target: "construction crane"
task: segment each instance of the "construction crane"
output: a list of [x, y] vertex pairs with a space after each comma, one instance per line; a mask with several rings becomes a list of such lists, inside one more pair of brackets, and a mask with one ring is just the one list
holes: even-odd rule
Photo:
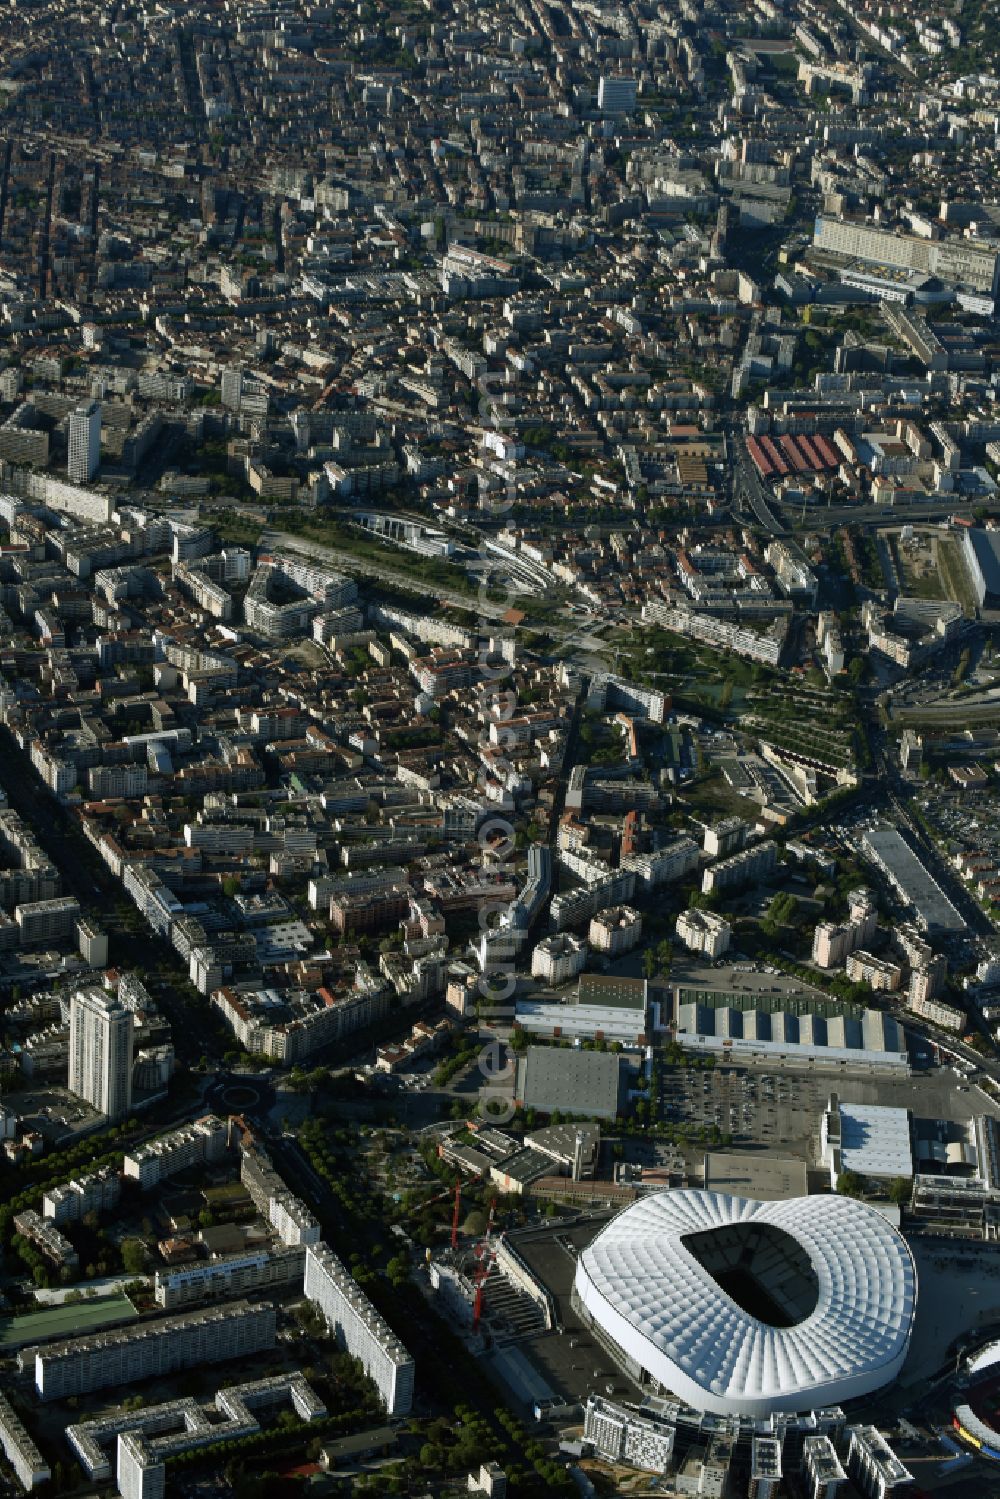
[[474, 1277], [475, 1293], [473, 1305], [472, 1332], [478, 1331], [481, 1318], [485, 1285], [492, 1259], [492, 1251], [490, 1241], [494, 1215], [494, 1205], [491, 1206], [485, 1236], [477, 1245], [475, 1251], [477, 1265]]

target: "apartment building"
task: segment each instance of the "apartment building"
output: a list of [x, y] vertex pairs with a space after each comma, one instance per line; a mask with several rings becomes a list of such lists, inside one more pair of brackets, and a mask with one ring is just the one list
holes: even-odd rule
[[249, 1193], [258, 1212], [271, 1224], [285, 1246], [296, 1246], [320, 1242], [321, 1232], [318, 1222], [305, 1205], [290, 1191], [264, 1151], [253, 1143], [244, 1141], [241, 1146], [241, 1181]]
[[24, 947], [40, 947], [52, 943], [62, 942], [74, 936], [76, 924], [81, 914], [79, 902], [73, 897], [62, 897], [23, 903], [16, 906], [14, 914], [19, 930], [19, 940]]
[[724, 619], [717, 615], [651, 601], [643, 606], [642, 617], [645, 622], [656, 625], [701, 642], [729, 650], [750, 660], [773, 666], [778, 664], [787, 635], [788, 621], [786, 617], [778, 618], [764, 630], [758, 631], [741, 622]]
[[[312, 993], [302, 993], [279, 1002], [270, 990], [247, 991], [224, 985], [211, 993], [212, 1003], [220, 1012], [245, 1050], [252, 1055], [261, 1055], [286, 1064], [304, 1060], [321, 1047], [373, 1025], [388, 1012], [389, 995], [380, 985], [336, 994], [323, 987]], [[197, 950], [192, 955], [192, 964], [196, 961]]]
[[71, 998], [68, 1085], [69, 1089], [111, 1120], [123, 1118], [131, 1108], [132, 1086], [134, 1015], [118, 999], [95, 987], [76, 991]]
[[414, 1380], [414, 1361], [389, 1326], [375, 1309], [340, 1260], [322, 1241], [307, 1247], [304, 1293], [321, 1311], [338, 1343], [360, 1361], [377, 1388], [390, 1416], [406, 1415], [412, 1407]]
[[144, 795], [148, 784], [148, 768], [144, 765], [121, 764], [96, 766], [90, 768], [87, 773], [88, 787], [91, 796], [96, 799], [119, 798], [132, 798]]
[[912, 986], [907, 1005], [911, 1012], [941, 1029], [959, 1034], [965, 1030], [968, 1019], [962, 1010], [937, 1000], [913, 995]]
[[633, 873], [640, 888], [648, 893], [662, 885], [682, 878], [696, 869], [699, 861], [699, 851], [696, 843], [690, 837], [682, 836], [649, 853], [636, 853], [623, 855], [621, 862], [622, 869]]
[[637, 95], [637, 80], [625, 76], [603, 75], [599, 77], [598, 90], [598, 109], [605, 114], [630, 114], [635, 110]]
[[116, 1208], [121, 1196], [121, 1174], [111, 1166], [47, 1189], [42, 1200], [42, 1216], [56, 1224], [79, 1221], [89, 1212], [102, 1213]]
[[197, 1121], [136, 1147], [124, 1155], [123, 1175], [137, 1181], [142, 1191], [152, 1190], [160, 1181], [198, 1164], [219, 1160], [227, 1150], [228, 1126], [214, 1115], [206, 1115]]
[[848, 1480], [830, 1437], [826, 1435], [806, 1436], [802, 1445], [803, 1467], [808, 1499], [834, 1499]]
[[859, 1491], [869, 1499], [884, 1499], [894, 1491], [909, 1490], [914, 1481], [912, 1476], [875, 1426], [857, 1426], [848, 1428], [849, 1443], [846, 1467], [848, 1475]]
[[680, 913], [676, 923], [676, 934], [689, 950], [700, 953], [713, 960], [719, 958], [729, 949], [731, 942], [731, 926], [724, 918], [712, 912], [692, 908]]
[[877, 929], [877, 909], [869, 891], [859, 888], [848, 894], [848, 919], [843, 925], [826, 922], [818, 924], [814, 932], [812, 961], [822, 968], [840, 967], [856, 948], [865, 946], [872, 941]]
[[588, 940], [593, 951], [612, 957], [617, 956], [632, 949], [640, 940], [642, 932], [642, 917], [640, 912], [629, 906], [621, 905], [602, 911], [591, 919], [588, 934]]
[[902, 971], [899, 965], [888, 959], [881, 958], [862, 948], [858, 948], [847, 957], [846, 964], [847, 975], [852, 981], [868, 983], [873, 990], [891, 992], [899, 988], [902, 977]]
[[305, 1252], [303, 1245], [290, 1245], [271, 1250], [264, 1248], [250, 1252], [227, 1255], [202, 1263], [157, 1271], [154, 1278], [154, 1298], [161, 1308], [170, 1311], [203, 1301], [258, 1293], [273, 1287], [284, 1287], [301, 1280], [304, 1272]]
[[30, 1242], [57, 1268], [75, 1269], [79, 1263], [79, 1257], [74, 1247], [56, 1227], [52, 1221], [31, 1209], [27, 1209], [16, 1215], [13, 1220], [15, 1232]]
[[274, 1346], [276, 1319], [274, 1306], [266, 1303], [253, 1304], [242, 1300], [232, 1304], [49, 1345], [34, 1351], [35, 1388], [41, 1401], [62, 1399], [109, 1387], [130, 1387], [143, 1379], [171, 1374], [184, 1368], [248, 1357]]
[[948, 238], [933, 240], [851, 220], [819, 216], [815, 222], [814, 247], [875, 265], [937, 277], [946, 282], [966, 286], [995, 298], [1000, 287], [1000, 254], [995, 245], [971, 239]]
[[13, 1469], [22, 1487], [28, 1491], [51, 1479], [51, 1470], [21, 1421], [7, 1397], [0, 1392], [0, 1445], [7, 1460]]
[[101, 441], [101, 405], [94, 400], [75, 408], [69, 416], [68, 435], [68, 455], [67, 476], [72, 483], [85, 485], [93, 478], [100, 465]]
[[534, 948], [531, 958], [531, 975], [555, 986], [568, 982], [582, 971], [586, 964], [588, 952], [588, 943], [565, 932], [545, 938]]
[[704, 852], [712, 858], [724, 858], [738, 851], [744, 846], [749, 826], [740, 818], [736, 816], [724, 819], [715, 825], [707, 826], [704, 831], [703, 844]]
[[769, 839], [739, 852], [709, 867], [704, 871], [702, 885], [703, 893], [736, 888], [742, 885], [747, 885], [766, 878], [777, 867], [777, 846]]

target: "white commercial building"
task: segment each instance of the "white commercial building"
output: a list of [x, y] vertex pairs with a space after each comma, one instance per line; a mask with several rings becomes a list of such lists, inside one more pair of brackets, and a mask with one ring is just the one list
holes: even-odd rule
[[633, 77], [601, 75], [599, 79], [598, 92], [598, 109], [604, 114], [630, 114], [635, 110], [637, 97], [637, 82]]
[[966, 922], [898, 829], [886, 824], [864, 832], [861, 842], [862, 851], [885, 875], [903, 901], [913, 908], [916, 923], [923, 932], [960, 932], [966, 930]]
[[733, 1059], [802, 1063], [835, 1071], [849, 1066], [857, 1069], [909, 1071], [909, 1061], [903, 1030], [886, 1012], [845, 1006], [845, 1013], [821, 1014], [822, 1005], [806, 1007], [789, 994], [786, 1009], [745, 1008], [751, 1001], [744, 992], [720, 991], [711, 995], [685, 985], [676, 990], [676, 1039], [686, 1049], [714, 1052]]
[[821, 1123], [821, 1155], [830, 1172], [831, 1184], [835, 1189], [840, 1173], [852, 1173], [873, 1181], [911, 1180], [913, 1176], [913, 1157], [909, 1114], [907, 1109], [843, 1102], [833, 1093]]
[[760, 1202], [695, 1189], [655, 1193], [623, 1210], [602, 1230], [577, 1260], [573, 1296], [576, 1309], [635, 1378], [706, 1412], [766, 1419], [774, 1412], [803, 1412], [856, 1399], [894, 1382], [907, 1354], [916, 1304], [916, 1273], [906, 1241], [873, 1206], [838, 1195]]
[[593, 1446], [596, 1455], [606, 1462], [634, 1467], [650, 1472], [665, 1474], [670, 1467], [674, 1449], [675, 1428], [653, 1418], [646, 1418], [634, 1409], [617, 1405], [599, 1396], [591, 1395], [588, 1400], [585, 1414], [584, 1439]]
[[68, 1086], [70, 1091], [86, 1100], [92, 1107], [113, 1121], [125, 1117], [131, 1106], [133, 1054], [133, 1014], [117, 999], [96, 988], [75, 991], [71, 999]]
[[373, 1381], [389, 1415], [406, 1415], [412, 1407], [414, 1378], [413, 1359], [338, 1258], [324, 1242], [307, 1247], [304, 1292], [321, 1311], [338, 1343], [361, 1362], [366, 1372]]

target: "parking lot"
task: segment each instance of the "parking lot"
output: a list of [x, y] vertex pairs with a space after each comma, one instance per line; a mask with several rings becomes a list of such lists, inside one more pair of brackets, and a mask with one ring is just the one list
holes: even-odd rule
[[762, 1072], [745, 1068], [717, 1067], [709, 1071], [687, 1068], [666, 1069], [660, 1100], [661, 1120], [678, 1130], [718, 1130], [723, 1137], [730, 1136], [733, 1143], [779, 1145], [805, 1157], [814, 1155], [820, 1120], [832, 1083], [809, 1074]]
[[23, 1088], [6, 1096], [8, 1100], [16, 1109], [22, 1120], [24, 1130], [41, 1134], [49, 1146], [64, 1140], [71, 1135], [95, 1126], [102, 1117], [83, 1100], [61, 1085], [52, 1084]]
[[953, 1070], [944, 1067], [916, 1076], [846, 1075], [840, 1072], [773, 1070], [718, 1066], [710, 1070], [680, 1067], [664, 1068], [659, 1108], [662, 1122], [673, 1127], [672, 1143], [656, 1149], [664, 1158], [648, 1164], [673, 1165], [678, 1152], [685, 1154], [689, 1163], [702, 1154], [713, 1129], [737, 1147], [779, 1148], [783, 1154], [799, 1157], [812, 1165], [818, 1161], [820, 1122], [831, 1093], [836, 1092], [842, 1101], [908, 1109], [916, 1118], [949, 1120], [964, 1123], [981, 1113], [1000, 1114], [995, 1103], [974, 1086], [962, 1085]]

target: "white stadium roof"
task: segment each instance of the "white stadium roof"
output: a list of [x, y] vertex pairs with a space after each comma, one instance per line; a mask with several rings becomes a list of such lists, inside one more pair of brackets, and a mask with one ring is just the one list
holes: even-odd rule
[[907, 1350], [916, 1304], [916, 1274], [906, 1242], [877, 1210], [853, 1199], [832, 1195], [762, 1203], [702, 1190], [673, 1190], [648, 1196], [618, 1214], [579, 1257], [575, 1280], [575, 1295], [587, 1313], [661, 1388], [700, 1410], [761, 1417], [775, 1410], [806, 1411], [853, 1399], [888, 1384], [897, 1376]]

